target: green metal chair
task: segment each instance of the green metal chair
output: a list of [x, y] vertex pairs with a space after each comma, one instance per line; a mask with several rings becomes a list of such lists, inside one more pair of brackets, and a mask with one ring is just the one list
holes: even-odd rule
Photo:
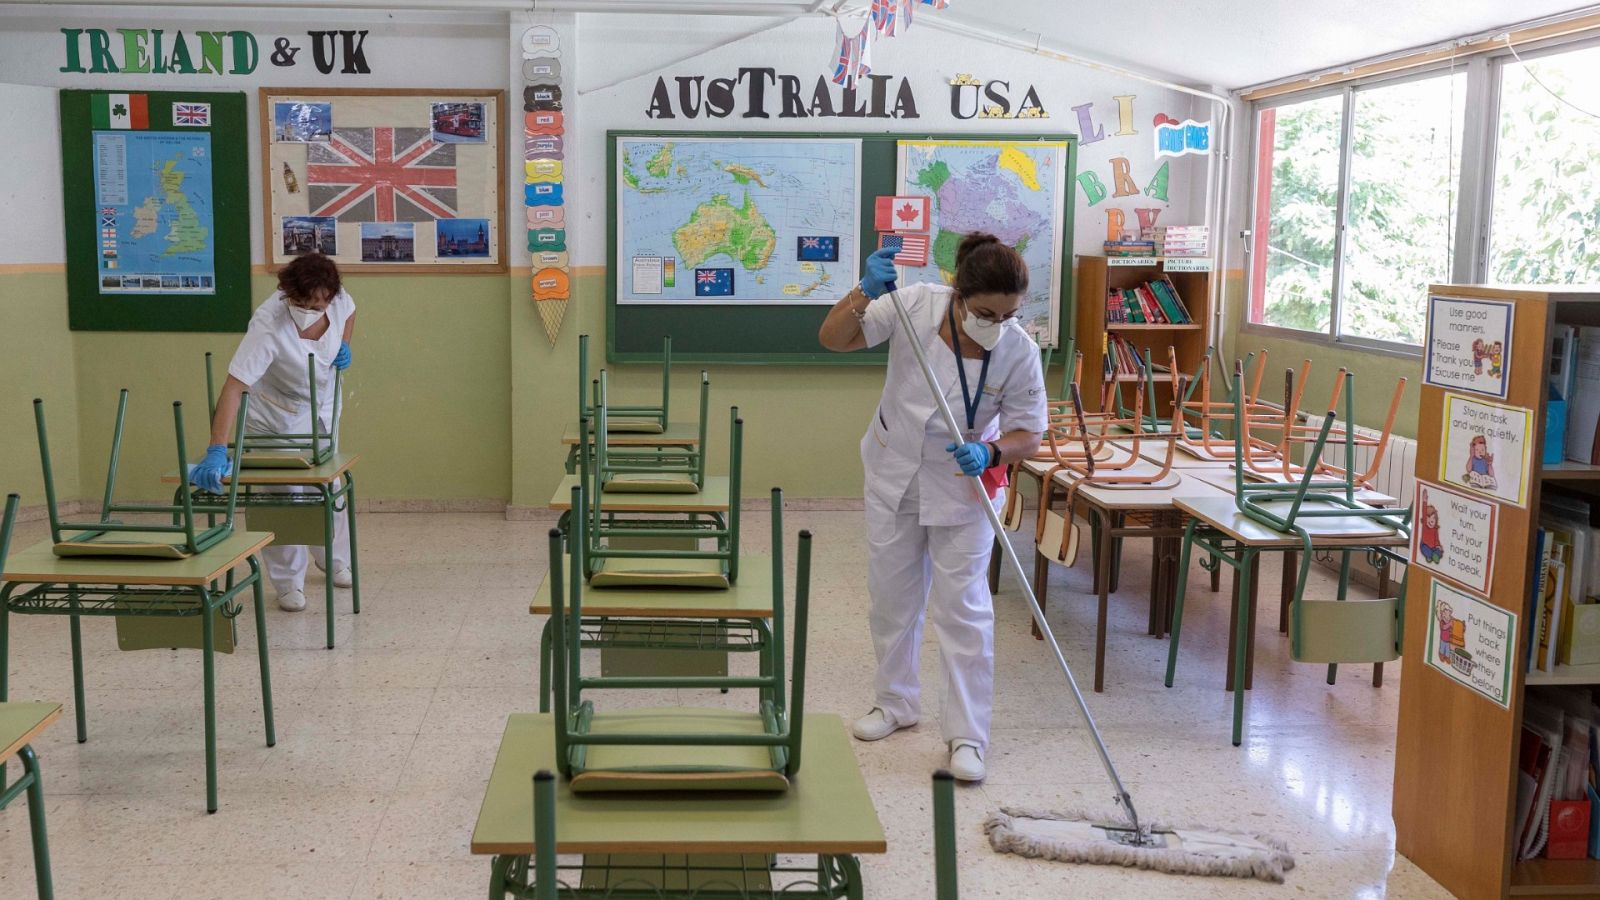
[[[237, 480], [230, 480], [225, 503], [218, 508], [197, 509], [188, 492], [180, 492], [177, 504], [165, 506], [118, 504], [114, 499], [129, 393], [125, 388], [120, 392], [100, 518], [91, 522], [64, 521], [59, 513], [42, 399], [33, 400], [46, 500], [55, 555], [64, 557], [75, 556], [135, 557], [179, 559], [201, 553], [232, 534], [238, 491]], [[173, 402], [178, 472], [188, 472], [182, 402]], [[112, 518], [118, 514], [159, 514], [173, 517], [170, 525], [149, 522], [127, 523]], [[250, 397], [244, 394], [236, 418], [234, 432], [236, 442], [242, 437]], [[210, 514], [208, 526], [197, 526], [197, 514]]]
[[[316, 370], [318, 364], [314, 354], [308, 354], [309, 405], [311, 410], [311, 431], [307, 433], [248, 433], [234, 441], [236, 465], [241, 468], [313, 468], [329, 461], [337, 448], [337, 433], [342, 409], [341, 370], [334, 369], [332, 427], [324, 431], [320, 425]], [[211, 352], [206, 352], [205, 357], [209, 421], [215, 418], [216, 391], [213, 378]]]
[[[0, 810], [4, 809], [17, 797], [27, 793], [37, 895], [41, 900], [50, 900], [53, 894], [42, 779], [36, 754], [31, 745], [25, 744], [15, 752], [22, 762], [23, 775], [14, 782], [7, 784], [6, 767], [0, 760]], [[0, 520], [0, 571], [4, 568], [14, 530], [20, 498], [17, 493], [7, 495], [3, 516]], [[30, 714], [19, 728], [7, 728], [12, 722], [7, 714], [7, 704], [0, 702], [0, 732], [31, 732], [39, 717]], [[17, 735], [8, 733], [0, 742], [0, 751]], [[11, 704], [13, 711], [29, 707], [39, 708], [39, 704]]]
[[[699, 408], [698, 439], [694, 447], [640, 447], [612, 448], [610, 436], [616, 431], [610, 428], [613, 409], [609, 404], [609, 376], [603, 369], [594, 383], [595, 403], [592, 409], [594, 425], [593, 433], [585, 426], [580, 428], [580, 445], [591, 445], [596, 482], [601, 491], [623, 493], [696, 493], [704, 487], [710, 382], [708, 374], [702, 370]], [[584, 455], [580, 446], [580, 461]]]
[[[614, 407], [607, 425], [613, 433], [659, 434], [667, 430], [670, 398], [671, 352], [671, 336], [664, 336], [662, 355], [662, 396], [660, 405], [635, 405]], [[590, 382], [588, 374], [588, 334], [579, 335], [578, 406], [579, 418], [587, 418], [592, 424], [599, 421], [587, 391]]]
[[[1407, 562], [1398, 548], [1409, 544], [1410, 510], [1376, 509], [1355, 500], [1354, 428], [1342, 428], [1345, 460], [1342, 478], [1319, 478], [1314, 466], [1295, 483], [1246, 481], [1245, 453], [1252, 442], [1243, 391], [1234, 391], [1235, 450], [1233, 507], [1226, 521], [1206, 521], [1199, 515], [1190, 515], [1180, 555], [1165, 685], [1173, 685], [1181, 629], [1189, 561], [1196, 545], [1216, 563], [1232, 566], [1238, 574], [1235, 602], [1233, 745], [1242, 744], [1243, 708], [1249, 640], [1251, 577], [1257, 555], [1265, 551], [1297, 551], [1298, 565], [1290, 609], [1291, 657], [1297, 661], [1328, 664], [1328, 684], [1334, 684], [1338, 663], [1382, 663], [1400, 657], [1404, 612], [1405, 578], [1396, 597], [1369, 599], [1348, 598], [1353, 553], [1365, 552], [1382, 559]], [[1303, 596], [1311, 560], [1316, 549], [1342, 554], [1336, 597], [1312, 600]], [[1330, 409], [1306, 458], [1320, 459], [1339, 412]], [[1354, 375], [1346, 372], [1344, 421], [1353, 422]], [[1242, 384], [1244, 364], [1236, 364], [1235, 384]]]
[[[799, 535], [791, 695], [785, 691], [781, 491], [773, 489], [773, 599], [771, 627], [761, 623], [768, 646], [758, 675], [634, 676], [588, 676], [583, 673], [580, 652], [586, 541], [571, 540], [571, 565], [564, 578], [561, 530], [552, 528], [549, 537], [551, 604], [550, 628], [554, 647], [552, 673], [557, 755], [561, 772], [578, 792], [694, 790], [783, 791], [800, 768], [811, 547], [811, 533], [803, 530]], [[588, 692], [619, 689], [715, 689], [756, 690], [758, 699], [753, 710], [674, 708], [600, 712]], [[582, 508], [581, 488], [574, 487], [573, 508]]]

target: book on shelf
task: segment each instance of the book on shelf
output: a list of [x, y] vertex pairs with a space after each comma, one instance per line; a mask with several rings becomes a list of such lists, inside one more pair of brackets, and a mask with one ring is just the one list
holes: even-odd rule
[[1581, 326], [1576, 329], [1574, 349], [1563, 348], [1563, 359], [1570, 368], [1570, 389], [1562, 394], [1566, 402], [1567, 423], [1565, 454], [1568, 460], [1590, 464], [1600, 464], [1600, 327]]
[[1117, 240], [1115, 241], [1104, 241], [1103, 250], [1107, 257], [1146, 257], [1156, 255], [1157, 251], [1156, 242], [1144, 240]]
[[1127, 288], [1111, 288], [1107, 294], [1105, 322], [1109, 324], [1189, 324], [1193, 321], [1170, 278], [1162, 277]]
[[1140, 238], [1154, 242], [1156, 255], [1175, 257], [1204, 257], [1210, 254], [1210, 234], [1208, 226], [1150, 226], [1141, 230]]
[[1540, 606], [1541, 626], [1546, 615], [1555, 653], [1543, 657], [1544, 668], [1551, 669], [1555, 664], [1576, 665], [1600, 663], [1600, 578], [1600, 525], [1596, 524], [1595, 511], [1589, 501], [1580, 496], [1563, 492], [1560, 488], [1551, 488], [1541, 502], [1540, 529], [1541, 547], [1546, 548], [1540, 557], [1551, 572], [1559, 572], [1563, 582], [1553, 593], [1554, 606]]
[[1595, 856], [1596, 844], [1593, 838], [1596, 773], [1596, 753], [1600, 740], [1596, 727], [1600, 713], [1588, 688], [1553, 688], [1530, 692], [1524, 700], [1524, 714], [1519, 749], [1516, 800], [1512, 839], [1516, 859], [1578, 859]]

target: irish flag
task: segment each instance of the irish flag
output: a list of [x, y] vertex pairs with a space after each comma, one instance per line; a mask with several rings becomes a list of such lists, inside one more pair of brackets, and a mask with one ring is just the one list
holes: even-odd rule
[[92, 117], [92, 126], [96, 129], [148, 129], [149, 125], [148, 119], [147, 96], [143, 94], [110, 93], [95, 95], [91, 109]]

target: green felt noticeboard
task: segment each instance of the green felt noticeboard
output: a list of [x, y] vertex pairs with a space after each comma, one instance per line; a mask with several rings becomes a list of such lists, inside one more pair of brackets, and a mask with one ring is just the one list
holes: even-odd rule
[[873, 199], [898, 192], [897, 153], [900, 140], [1067, 142], [1063, 198], [1060, 303], [1056, 321], [1058, 344], [1072, 319], [1072, 239], [1078, 141], [1075, 135], [1063, 133], [927, 133], [631, 131], [607, 131], [607, 360], [614, 363], [659, 362], [663, 335], [671, 335], [674, 361], [697, 363], [810, 365], [880, 365], [887, 359], [887, 346], [850, 353], [830, 353], [817, 342], [817, 332], [830, 307], [819, 305], [707, 305], [618, 303], [618, 248], [617, 143], [619, 138], [672, 139], [710, 138], [771, 140], [824, 138], [860, 140], [861, 196], [858, 262], [876, 249]]
[[[70, 329], [95, 331], [243, 332], [250, 317], [248, 180], [246, 102], [243, 92], [62, 90], [60, 96], [65, 234]], [[192, 184], [189, 179], [208, 172], [209, 183]]]

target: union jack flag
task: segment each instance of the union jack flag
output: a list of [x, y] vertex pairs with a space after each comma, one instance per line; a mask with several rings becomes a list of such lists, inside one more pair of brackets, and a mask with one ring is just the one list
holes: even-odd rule
[[171, 108], [174, 126], [206, 127], [210, 126], [210, 103], [191, 103], [175, 102]]
[[102, 207], [100, 211], [102, 227], [109, 228], [115, 228], [117, 224], [117, 209], [114, 207]]
[[327, 143], [308, 143], [306, 175], [311, 215], [366, 222], [423, 221], [457, 217], [457, 179], [455, 146], [434, 141], [426, 128], [375, 127], [363, 129], [335, 129]]
[[858, 22], [855, 16], [843, 16], [838, 19], [839, 52], [831, 81], [851, 89], [857, 79], [871, 73], [871, 42], [868, 25], [870, 13], [861, 13]]

